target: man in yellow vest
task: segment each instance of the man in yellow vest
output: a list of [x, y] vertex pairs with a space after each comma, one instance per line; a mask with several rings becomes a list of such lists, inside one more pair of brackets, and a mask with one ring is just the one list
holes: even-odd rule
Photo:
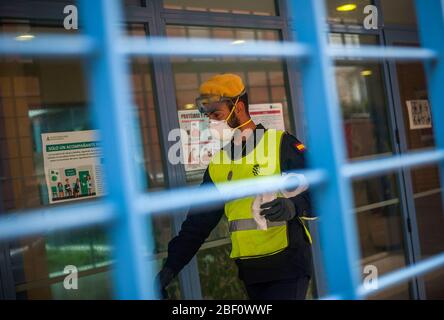
[[[166, 263], [158, 275], [157, 280], [163, 293], [170, 282], [192, 258], [218, 223], [224, 213], [228, 220], [232, 246], [231, 257], [238, 266], [239, 278], [244, 282], [249, 299], [304, 299], [306, 294], [311, 274], [311, 239], [302, 218], [311, 213], [309, 193], [305, 188], [294, 194], [285, 190], [276, 193], [256, 196], [227, 201], [223, 206], [203, 212], [191, 209], [183, 223], [179, 234], [170, 241]], [[290, 134], [277, 130], [264, 128], [261, 124], [255, 124], [251, 119], [248, 108], [248, 96], [241, 78], [233, 74], [221, 74], [213, 77], [200, 86], [200, 97], [196, 99], [196, 104], [200, 111], [209, 117], [209, 128], [214, 139], [222, 140], [222, 149], [213, 156], [203, 178], [203, 185], [214, 185], [217, 189], [223, 183], [244, 179], [253, 179], [265, 176], [285, 174], [285, 172], [304, 168], [304, 145]]]

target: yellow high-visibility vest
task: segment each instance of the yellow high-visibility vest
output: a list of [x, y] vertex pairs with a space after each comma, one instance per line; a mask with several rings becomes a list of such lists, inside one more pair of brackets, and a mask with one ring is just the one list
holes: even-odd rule
[[[285, 249], [289, 243], [286, 221], [274, 222], [267, 221], [267, 230], [258, 229], [252, 213], [252, 205], [255, 197], [244, 197], [246, 198], [237, 199], [226, 203], [224, 209], [225, 214], [228, 219], [232, 246], [230, 258], [252, 258], [275, 254]], [[280, 151], [281, 141], [284, 131], [270, 129], [266, 130], [262, 138], [257, 144], [255, 149], [240, 159], [232, 161], [226, 151], [221, 150], [214, 155], [209, 165], [209, 174], [216, 187], [225, 182], [246, 179], [253, 179], [265, 176], [277, 175], [281, 173], [280, 162]]]

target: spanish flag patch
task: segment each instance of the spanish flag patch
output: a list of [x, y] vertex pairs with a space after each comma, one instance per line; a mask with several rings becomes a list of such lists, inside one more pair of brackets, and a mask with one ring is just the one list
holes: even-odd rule
[[305, 145], [300, 142], [298, 142], [294, 144], [295, 147], [298, 151], [302, 152], [306, 150], [306, 149]]

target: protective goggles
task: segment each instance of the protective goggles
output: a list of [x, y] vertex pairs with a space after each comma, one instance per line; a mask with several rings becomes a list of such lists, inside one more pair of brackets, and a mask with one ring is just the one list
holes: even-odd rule
[[232, 98], [226, 97], [222, 97], [218, 95], [203, 95], [196, 98], [195, 102], [196, 106], [201, 113], [207, 114], [216, 111], [219, 106], [224, 102], [233, 102]]

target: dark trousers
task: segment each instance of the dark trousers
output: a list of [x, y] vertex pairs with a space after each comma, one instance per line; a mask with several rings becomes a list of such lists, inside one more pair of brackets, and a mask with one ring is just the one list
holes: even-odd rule
[[309, 283], [310, 277], [300, 277], [302, 278], [281, 280], [269, 282], [250, 284], [246, 284], [245, 286], [250, 300], [304, 300], [306, 295]]

